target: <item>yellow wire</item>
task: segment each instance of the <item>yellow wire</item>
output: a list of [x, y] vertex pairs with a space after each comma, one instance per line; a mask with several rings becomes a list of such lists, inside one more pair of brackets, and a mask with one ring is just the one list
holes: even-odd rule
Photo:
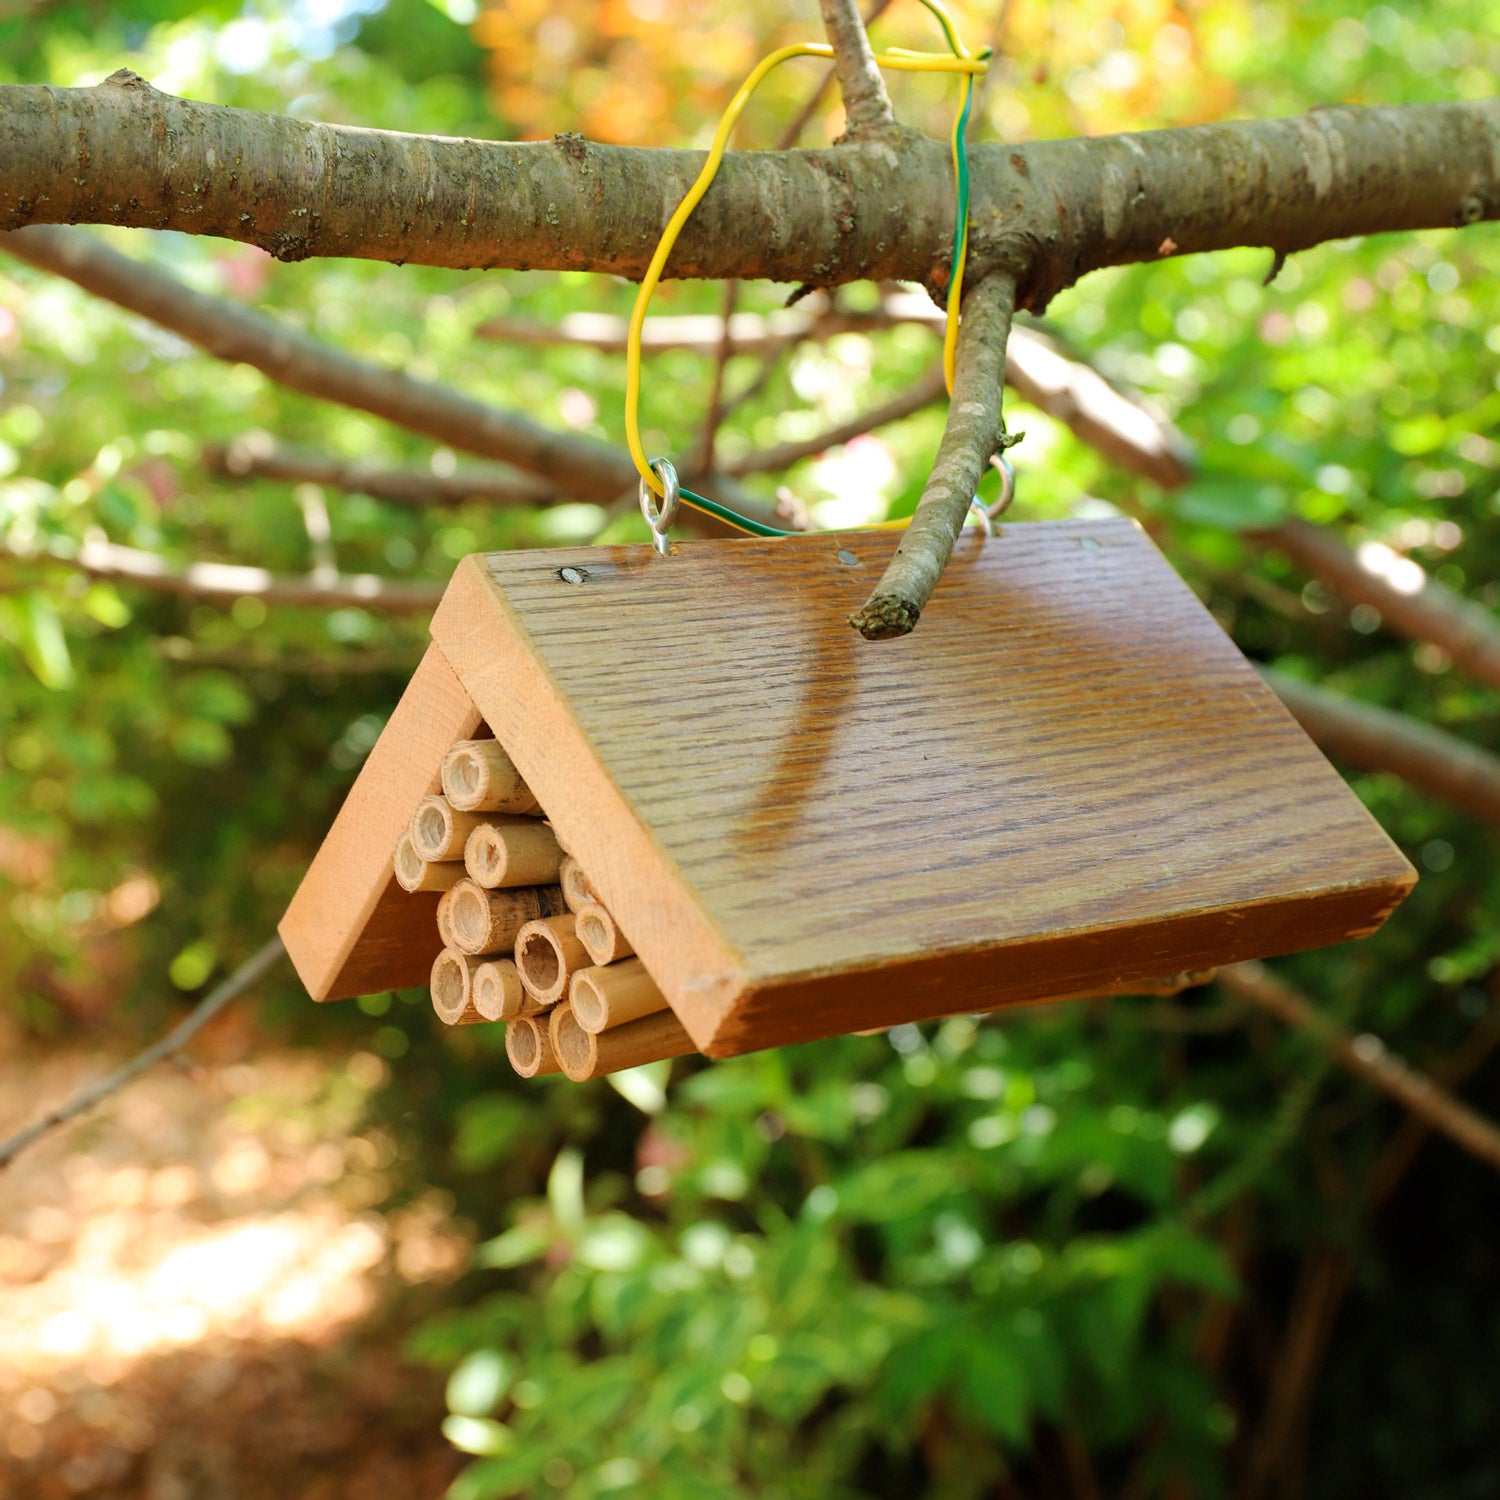
[[[652, 471], [639, 434], [642, 335], [647, 309], [680, 232], [708, 190], [718, 170], [734, 126], [754, 90], [771, 70], [792, 57], [805, 56], [833, 59], [833, 47], [819, 42], [786, 45], [763, 58], [742, 83], [720, 119], [704, 167], [670, 218], [638, 289], [628, 329], [625, 416], [626, 435], [631, 457], [641, 477], [659, 495], [664, 493], [662, 481]], [[934, 0], [921, 0], [941, 21], [953, 47], [962, 55], [932, 54], [895, 50], [874, 55], [877, 65], [896, 71], [949, 72], [965, 75], [965, 89], [972, 89], [974, 75], [985, 72], [989, 64], [968, 55], [941, 6]], [[959, 294], [968, 233], [965, 224], [950, 284], [944, 354], [945, 377], [951, 395], [953, 381], [950, 345], [956, 350]], [[956, 174], [960, 148], [957, 122], [951, 139]]]

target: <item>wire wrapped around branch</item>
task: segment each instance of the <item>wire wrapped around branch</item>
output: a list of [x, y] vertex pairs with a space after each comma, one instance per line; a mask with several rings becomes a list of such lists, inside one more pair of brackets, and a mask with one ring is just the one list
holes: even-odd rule
[[983, 471], [1004, 440], [1002, 397], [1007, 347], [1017, 288], [1011, 275], [996, 271], [977, 284], [965, 300], [958, 340], [954, 387], [947, 423], [932, 470], [915, 513], [901, 543], [867, 602], [849, 621], [866, 639], [877, 640], [905, 635], [915, 627], [947, 563]]

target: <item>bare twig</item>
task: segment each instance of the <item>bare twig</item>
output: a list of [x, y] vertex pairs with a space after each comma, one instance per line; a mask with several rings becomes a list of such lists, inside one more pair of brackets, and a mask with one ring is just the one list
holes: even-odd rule
[[[837, 68], [830, 66], [797, 114], [787, 123], [776, 143], [776, 150], [789, 150], [796, 146], [802, 132], [811, 121], [829, 87], [837, 76]], [[875, 0], [864, 16], [864, 24], [867, 29], [888, 9], [893, 0]]]
[[[571, 495], [607, 503], [637, 481], [626, 451], [546, 428], [526, 415], [484, 404], [448, 388], [358, 359], [252, 310], [200, 294], [155, 267], [133, 261], [87, 235], [65, 229], [35, 228], [0, 235], [0, 249], [74, 281], [85, 289], [156, 322], [221, 359], [249, 364], [284, 386], [368, 412], [456, 448], [512, 463], [544, 478]], [[751, 496], [737, 492], [725, 502], [760, 519], [770, 519], [769, 511]]]
[[[1006, 352], [1006, 382], [1014, 394], [1070, 428], [1079, 439], [1113, 462], [1169, 489], [1183, 485], [1191, 475], [1192, 451], [1178, 430], [1111, 385], [1095, 368], [1067, 352], [1043, 330], [1018, 325], [1012, 328]], [[734, 314], [729, 329], [736, 352], [764, 352], [772, 359], [801, 342], [851, 332], [873, 333], [899, 325], [918, 324], [941, 334], [946, 315], [922, 294], [896, 293], [886, 297], [879, 308], [866, 311], [824, 310]], [[628, 320], [610, 314], [570, 312], [553, 324], [514, 319], [491, 320], [476, 331], [501, 339], [538, 344], [578, 343], [607, 352], [624, 352]], [[713, 355], [725, 332], [722, 321], [712, 315], [669, 315], [646, 319], [642, 346], [653, 350], [682, 349]], [[726, 414], [746, 398], [743, 391], [726, 404]], [[734, 472], [757, 472], [757, 468], [736, 468]]]
[[1500, 1128], [1388, 1050], [1383, 1041], [1369, 1033], [1353, 1035], [1335, 1023], [1309, 999], [1255, 961], [1222, 967], [1217, 978], [1231, 991], [1312, 1038], [1343, 1068], [1381, 1090], [1413, 1115], [1418, 1116], [1481, 1161], [1500, 1171]]
[[941, 365], [929, 371], [905, 391], [891, 400], [821, 432], [809, 439], [784, 443], [722, 464], [722, 472], [735, 476], [780, 471], [805, 458], [815, 456], [865, 433], [902, 419], [942, 399], [945, 389]]
[[428, 467], [383, 468], [357, 461], [343, 460], [317, 451], [284, 447], [265, 432], [249, 432], [226, 444], [206, 445], [199, 458], [208, 471], [232, 479], [272, 479], [296, 483], [308, 482], [401, 505], [452, 505], [479, 500], [500, 506], [530, 506], [559, 498], [559, 487], [506, 466], [473, 464], [457, 467], [449, 474], [437, 474]]
[[255, 597], [266, 603], [319, 608], [360, 607], [377, 613], [398, 614], [428, 613], [436, 607], [444, 588], [438, 584], [398, 584], [374, 574], [298, 577], [278, 576], [261, 568], [207, 561], [175, 565], [155, 553], [91, 538], [80, 545], [75, 556], [65, 557], [48, 553], [26, 554], [5, 548], [5, 554], [22, 562], [67, 567], [94, 577], [127, 583], [155, 592], [193, 598], [228, 599]]
[[166, 1035], [118, 1069], [82, 1089], [69, 1100], [48, 1112], [26, 1129], [0, 1143], [0, 1170], [8, 1166], [18, 1153], [63, 1124], [77, 1118], [165, 1058], [177, 1053], [216, 1015], [262, 977], [286, 953], [280, 937], [273, 937], [194, 1007], [192, 1011]]
[[1492, 686], [1500, 686], [1500, 628], [1487, 610], [1429, 579], [1419, 565], [1379, 543], [1367, 542], [1352, 550], [1329, 530], [1292, 517], [1271, 528], [1248, 534], [1254, 542], [1281, 552], [1351, 605], [1363, 603], [1377, 610], [1386, 625], [1405, 636], [1439, 645], [1462, 671]]
[[901, 636], [913, 630], [945, 567], [984, 469], [1004, 438], [1002, 391], [1007, 344], [1015, 298], [1015, 280], [1005, 272], [996, 272], [979, 282], [965, 298], [958, 343], [956, 376], [946, 429], [931, 473], [911, 523], [871, 597], [849, 621], [866, 639], [875, 640]]
[[720, 318], [721, 330], [699, 448], [699, 466], [704, 473], [713, 473], [715, 468], [715, 442], [723, 414], [723, 391], [726, 368], [735, 348], [731, 333], [734, 310], [738, 298], [739, 284], [738, 280], [729, 280], [724, 284], [722, 309]]
[[1443, 799], [1496, 828], [1500, 828], [1500, 757], [1436, 728], [1399, 713], [1348, 698], [1267, 668], [1261, 674], [1309, 735], [1329, 756], [1361, 769], [1392, 772], [1423, 792]]
[[895, 115], [855, 0], [819, 0], [823, 21], [834, 52], [835, 67], [843, 97], [846, 119], [846, 138], [860, 139], [889, 134], [896, 129]]

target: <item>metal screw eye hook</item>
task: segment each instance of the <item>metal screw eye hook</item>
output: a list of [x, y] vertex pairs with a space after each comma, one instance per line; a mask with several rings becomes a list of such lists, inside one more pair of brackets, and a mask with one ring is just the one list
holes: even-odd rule
[[650, 469], [662, 482], [663, 492], [660, 498], [644, 476], [639, 483], [639, 502], [641, 511], [651, 529], [653, 545], [660, 556], [669, 555], [669, 531], [675, 520], [679, 509], [680, 485], [675, 467], [667, 457], [658, 457], [650, 461]]
[[995, 527], [987, 508], [977, 495], [971, 499], [970, 510], [976, 517], [985, 537], [990, 538], [995, 535]]
[[1001, 475], [1001, 490], [999, 496], [985, 509], [985, 513], [991, 521], [997, 520], [1007, 511], [1014, 499], [1016, 488], [1016, 475], [1012, 464], [1002, 452], [991, 456], [990, 463]]

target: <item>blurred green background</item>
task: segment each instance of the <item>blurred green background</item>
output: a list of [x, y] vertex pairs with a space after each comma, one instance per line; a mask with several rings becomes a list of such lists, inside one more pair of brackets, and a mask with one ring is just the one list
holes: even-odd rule
[[[1489, 1497], [1499, 1493], [1500, 1312], [1495, 1176], [1439, 1138], [1402, 1165], [1402, 1115], [1298, 1036], [1211, 987], [1175, 1000], [1119, 1000], [844, 1039], [721, 1063], [653, 1067], [614, 1088], [513, 1080], [485, 1027], [445, 1034], [419, 992], [315, 1009], [284, 968], [254, 1003], [259, 1036], [339, 1065], [350, 1049], [371, 1047], [389, 1066], [365, 1107], [394, 1140], [389, 1212], [436, 1184], [479, 1240], [473, 1266], [411, 1337], [418, 1357], [451, 1372], [447, 1438], [472, 1459], [457, 1496], [1114, 1496]], [[345, 459], [451, 467], [424, 440], [221, 364], [73, 286], [0, 256], [0, 987], [13, 1046], [39, 1057], [81, 1035], [123, 1045], [157, 1031], [267, 936], [422, 650], [424, 626], [363, 611], [194, 603], [80, 578], [66, 563], [89, 534], [162, 554], [305, 572], [317, 561], [307, 515], [326, 507], [339, 569], [440, 582], [466, 552], [590, 539], [644, 539], [640, 519], [576, 503], [538, 511], [396, 506], [358, 495], [215, 477], [199, 450], [255, 430]], [[1330, 245], [1296, 256], [1266, 288], [1267, 252], [1249, 250], [1097, 274], [1056, 300], [1044, 325], [1190, 438], [1200, 474], [1171, 494], [1113, 468], [1054, 421], [1013, 402], [1020, 518], [1138, 513], [1249, 657], [1500, 750], [1498, 695], [1242, 539], [1241, 530], [1292, 515], [1395, 548], [1447, 586], [1492, 608], [1500, 575], [1500, 233], [1485, 226]], [[630, 142], [704, 143], [733, 82], [772, 44], [820, 33], [815, 7], [602, 0], [139, 3], [9, 6], [0, 25], [0, 81], [83, 86], [123, 65], [190, 97], [350, 124], [510, 139], [568, 129]], [[1295, 113], [1322, 102], [1397, 103], [1489, 96], [1500, 72], [1500, 2], [1360, 5], [1319, 0], [1013, 0], [979, 141]], [[241, 245], [110, 230], [110, 243], [340, 346], [611, 443], [622, 443], [623, 361], [589, 349], [515, 347], [474, 337], [485, 319], [628, 311], [632, 289], [606, 276], [448, 272], [341, 261], [279, 265]], [[1500, 1113], [1500, 1068], [1487, 1060], [1500, 956], [1500, 868], [1493, 830], [1387, 775], [1359, 774], [1353, 786], [1423, 875], [1419, 887], [1377, 938], [1277, 966], [1332, 1013], [1441, 1075], [1471, 1061], [1464, 1096]], [[723, 427], [724, 456], [803, 436], [900, 392], [936, 357], [936, 337], [911, 327], [798, 347]], [[781, 478], [825, 523], [850, 519], [850, 490], [909, 512], [942, 428], [936, 407]], [[693, 440], [713, 362], [683, 351], [650, 360], [643, 423], [675, 448]], [[769, 145], [809, 85], [784, 68], [747, 116], [742, 143]], [[902, 117], [945, 134], [953, 91], [939, 79], [893, 81]], [[932, 44], [921, 8], [897, 5], [878, 34], [894, 44]], [[719, 288], [667, 285], [658, 311], [717, 311]], [[993, 7], [957, 6], [971, 44], [991, 34]], [[777, 308], [787, 288], [749, 286], [741, 307]], [[760, 369], [748, 354], [729, 362], [731, 391]], [[831, 101], [803, 139], [838, 126]]]

